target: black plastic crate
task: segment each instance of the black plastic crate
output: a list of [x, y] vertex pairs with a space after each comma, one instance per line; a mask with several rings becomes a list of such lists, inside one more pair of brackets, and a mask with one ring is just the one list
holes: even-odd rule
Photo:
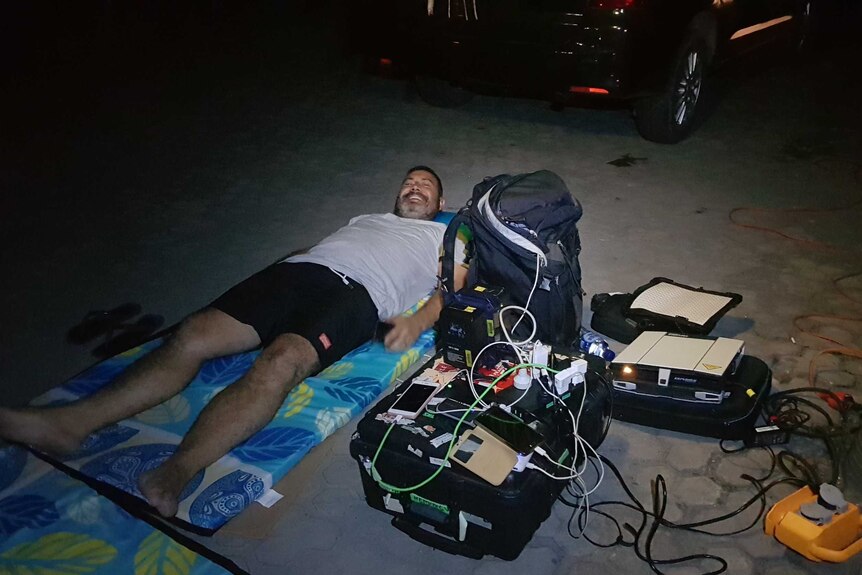
[[[371, 477], [371, 463], [389, 425], [374, 418], [385, 412], [394, 401], [400, 389], [383, 399], [368, 412], [359, 423], [350, 445], [351, 456], [357, 460], [366, 500], [370, 506], [393, 516], [392, 524], [415, 540], [450, 553], [476, 558], [489, 554], [508, 560], [517, 558], [542, 522], [549, 516], [551, 507], [567, 482], [550, 479], [538, 471], [529, 469], [511, 473], [500, 486], [494, 486], [455, 463], [441, 471], [437, 477], [421, 487], [409, 492], [390, 492]], [[385, 482], [401, 487], [416, 485], [431, 476], [437, 469], [434, 458], [444, 458], [449, 445], [448, 441], [435, 449], [430, 439], [455, 428], [455, 421], [440, 415], [418, 417], [414, 427], [432, 426], [428, 438], [395, 426], [380, 452], [375, 467]], [[526, 420], [536, 419], [547, 440], [544, 449], [554, 457], [570, 465], [573, 444], [570, 417], [565, 410], [556, 409], [534, 390], [513, 410]], [[610, 385], [603, 361], [596, 364], [602, 372], [603, 381], [594, 373], [588, 375], [587, 393], [578, 433], [595, 449], [604, 438], [610, 415]], [[581, 401], [583, 384], [571, 392], [567, 402], [575, 413]], [[544, 468], [553, 473], [565, 471], [548, 463]], [[532, 461], [538, 463], [540, 458], [535, 454]]]

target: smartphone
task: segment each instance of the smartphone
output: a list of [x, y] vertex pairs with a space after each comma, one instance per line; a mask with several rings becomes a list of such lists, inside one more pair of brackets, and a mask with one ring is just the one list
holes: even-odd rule
[[388, 410], [389, 413], [413, 419], [423, 411], [430, 400], [437, 392], [440, 388], [434, 383], [419, 381], [413, 381]]
[[492, 405], [489, 409], [478, 416], [476, 420], [479, 425], [490, 431], [501, 439], [511, 447], [520, 453], [525, 454], [529, 453], [544, 440], [543, 436], [519, 418], [505, 411], [496, 405]]
[[450, 398], [446, 398], [440, 403], [428, 409], [430, 412], [444, 416], [459, 421], [466, 412], [467, 416], [464, 419], [464, 424], [471, 427], [475, 426], [474, 420], [481, 412], [481, 408], [470, 410], [469, 405]]

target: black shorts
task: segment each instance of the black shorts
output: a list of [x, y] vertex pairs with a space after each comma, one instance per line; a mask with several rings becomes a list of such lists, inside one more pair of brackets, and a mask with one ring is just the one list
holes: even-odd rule
[[280, 335], [288, 333], [296, 334], [308, 340], [318, 353], [321, 368], [325, 368], [372, 337], [378, 321], [378, 312], [365, 287], [349, 278], [343, 280], [327, 267], [309, 263], [279, 263], [266, 268], [233, 287], [214, 301], [211, 306], [254, 328], [264, 345], [268, 345]]

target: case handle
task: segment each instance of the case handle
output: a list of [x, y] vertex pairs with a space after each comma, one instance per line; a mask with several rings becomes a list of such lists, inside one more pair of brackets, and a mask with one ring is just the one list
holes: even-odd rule
[[[861, 537], [842, 550], [835, 550], [816, 545], [812, 547], [811, 552], [814, 556], [820, 559], [831, 562], [836, 563], [845, 561], [856, 554], [862, 551], [862, 539]], [[859, 517], [859, 528], [862, 529], [862, 516]]]
[[427, 530], [422, 528], [421, 524], [416, 524], [406, 519], [402, 516], [397, 516], [392, 518], [391, 523], [393, 526], [407, 535], [412, 539], [421, 543], [451, 554], [463, 556], [474, 559], [480, 559], [485, 555], [482, 551], [468, 544], [451, 539], [442, 535], [433, 533]]

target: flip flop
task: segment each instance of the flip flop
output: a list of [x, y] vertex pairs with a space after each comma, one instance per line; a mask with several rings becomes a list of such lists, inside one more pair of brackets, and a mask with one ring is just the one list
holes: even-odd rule
[[67, 333], [67, 340], [71, 343], [80, 345], [88, 342], [103, 334], [107, 334], [140, 313], [142, 308], [139, 304], [128, 302], [110, 310], [99, 310], [89, 312], [80, 323], [71, 328]]
[[164, 317], [159, 315], [151, 314], [147, 314], [142, 316], [133, 324], [122, 326], [123, 331], [113, 338], [101, 344], [92, 351], [92, 355], [102, 358], [112, 357], [116, 355], [143, 343], [150, 338], [151, 335], [163, 325], [164, 321]]

